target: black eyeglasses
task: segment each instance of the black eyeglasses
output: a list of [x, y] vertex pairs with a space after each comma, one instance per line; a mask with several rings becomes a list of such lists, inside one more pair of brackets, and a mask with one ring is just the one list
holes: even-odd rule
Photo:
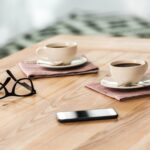
[[[14, 75], [12, 74], [10, 70], [6, 70], [7, 74], [11, 77], [7, 77], [7, 78], [4, 83], [0, 83], [0, 99], [10, 96], [20, 96], [18, 97], [30, 96], [34, 94], [36, 94], [36, 92], [33, 85], [32, 80], [30, 78], [26, 78], [16, 79]], [[11, 92], [8, 91], [6, 87], [6, 86], [9, 82], [12, 78], [15, 82], [14, 86], [13, 87]]]

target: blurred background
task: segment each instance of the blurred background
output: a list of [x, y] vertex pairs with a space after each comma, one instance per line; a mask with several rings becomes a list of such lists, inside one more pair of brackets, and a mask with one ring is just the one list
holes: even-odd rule
[[53, 36], [63, 34], [88, 35], [115, 36], [126, 36], [144, 38], [150, 38], [150, 1], [146, 0], [0, 0], [0, 58], [4, 57], [24, 48], [30, 46], [35, 43]]

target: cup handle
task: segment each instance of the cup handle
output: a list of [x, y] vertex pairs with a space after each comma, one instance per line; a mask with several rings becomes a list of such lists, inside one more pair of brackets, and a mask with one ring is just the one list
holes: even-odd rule
[[149, 62], [145, 61], [145, 66], [147, 72], [148, 67], [148, 63]]
[[42, 53], [48, 48], [44, 47], [40, 47], [36, 49], [36, 55], [40, 58], [46, 60], [48, 60], [48, 57], [43, 55], [46, 55]]

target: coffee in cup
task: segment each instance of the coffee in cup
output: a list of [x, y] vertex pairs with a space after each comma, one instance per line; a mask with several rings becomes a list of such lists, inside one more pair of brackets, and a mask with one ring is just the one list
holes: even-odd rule
[[118, 84], [119, 85], [131, 85], [139, 82], [143, 77], [148, 67], [148, 65], [146, 61], [142, 60], [117, 60], [119, 61], [114, 61], [109, 64], [110, 72], [112, 77]]
[[74, 58], [76, 54], [77, 50], [77, 43], [75, 42], [56, 42], [54, 43], [50, 43], [44, 46], [39, 48], [36, 51], [36, 55], [37, 53], [38, 58], [49, 61], [53, 64], [60, 64], [58, 63], [65, 64], [69, 64]]

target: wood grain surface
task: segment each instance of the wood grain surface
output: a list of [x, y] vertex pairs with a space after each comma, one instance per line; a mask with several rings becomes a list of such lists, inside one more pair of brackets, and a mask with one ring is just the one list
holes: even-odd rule
[[[6, 69], [10, 69], [18, 78], [24, 76], [17, 65], [19, 61], [32, 58], [33, 60], [35, 57], [35, 49], [38, 47], [50, 42], [71, 41], [77, 41], [79, 45], [78, 52], [87, 56], [95, 65], [99, 66], [100, 70], [99, 74], [53, 78], [38, 79], [33, 81], [37, 94], [26, 98], [11, 97], [0, 100], [0, 150], [150, 150], [150, 144], [150, 98], [149, 96], [131, 99], [121, 102], [92, 91], [84, 87], [85, 85], [94, 81], [100, 81], [105, 75], [109, 74], [108, 65], [109, 62], [116, 59], [133, 58], [139, 58], [147, 60], [150, 64], [150, 40], [146, 39], [100, 37], [96, 36], [68, 36], [63, 35], [54, 37], [25, 49], [15, 54], [0, 60], [0, 70], [1, 74], [0, 78], [1, 82], [7, 77], [5, 71]], [[116, 120], [94, 121], [63, 124], [57, 122], [55, 114], [58, 111], [65, 111], [87, 109], [106, 108], [109, 107], [113, 107], [119, 112], [119, 118]]]

